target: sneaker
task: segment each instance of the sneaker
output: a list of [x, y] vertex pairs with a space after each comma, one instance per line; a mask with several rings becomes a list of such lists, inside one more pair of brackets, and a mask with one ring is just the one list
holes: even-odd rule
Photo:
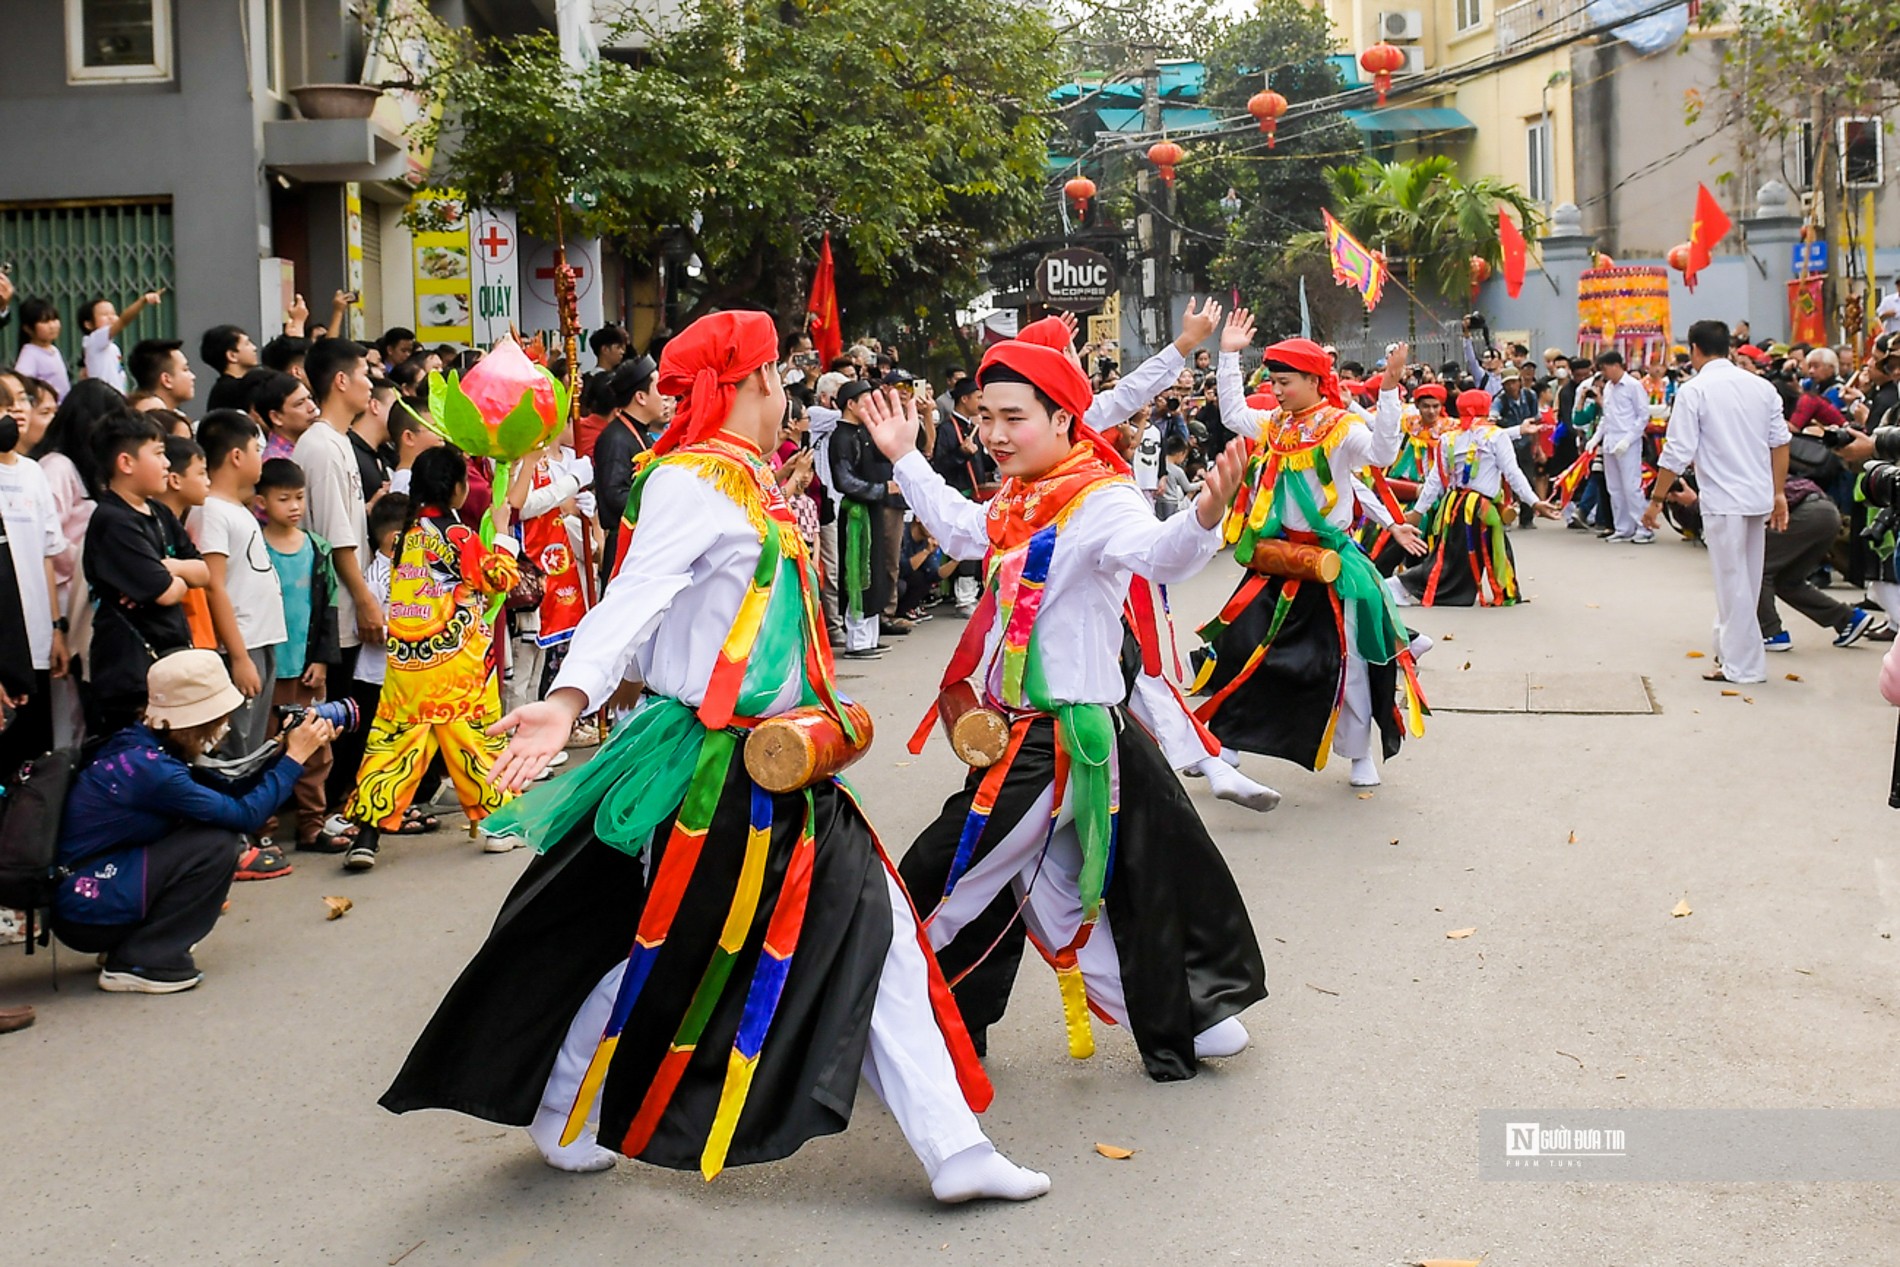
[[1572, 519], [1566, 524], [1567, 530], [1580, 531], [1589, 531], [1589, 525], [1581, 519]]
[[101, 970], [98, 980], [99, 987], [102, 991], [151, 994], [171, 994], [190, 990], [202, 982], [203, 974], [194, 969], [173, 971], [137, 968], [111, 969]]
[[1653, 543], [1656, 538], [1656, 534], [1651, 531], [1644, 530], [1637, 533], [1634, 537], [1630, 538], [1631, 544], [1644, 545]]
[[242, 881], [269, 880], [290, 874], [295, 869], [276, 849], [258, 845], [251, 845], [240, 854], [234, 879]]
[[855, 660], [874, 660], [883, 658], [885, 651], [882, 647], [854, 650], [847, 650], [839, 654], [841, 658]]
[[549, 768], [556, 769], [563, 767], [569, 762], [570, 758], [568, 753], [564, 750], [557, 753], [549, 761]]
[[1606, 533], [1600, 534], [1601, 538], [1610, 542], [1625, 543], [1635, 540], [1635, 535], [1613, 531]]
[[520, 836], [509, 833], [493, 833], [484, 829], [480, 833], [482, 841], [483, 852], [492, 854], [507, 853], [528, 843]]
[[1834, 646], [1843, 648], [1851, 646], [1872, 632], [1883, 623], [1882, 618], [1875, 613], [1864, 609], [1857, 609], [1851, 619], [1838, 630], [1833, 642]]
[[1792, 650], [1793, 644], [1791, 635], [1785, 630], [1772, 636], [1764, 637], [1763, 644], [1765, 650], [1771, 652], [1787, 652]]
[[380, 840], [378, 831], [370, 827], [362, 828], [356, 841], [349, 847], [344, 860], [344, 869], [352, 871], [365, 871], [373, 868], [377, 862]]
[[909, 634], [914, 629], [914, 625], [907, 620], [900, 618], [895, 619], [880, 619], [879, 626], [880, 636], [903, 636]]

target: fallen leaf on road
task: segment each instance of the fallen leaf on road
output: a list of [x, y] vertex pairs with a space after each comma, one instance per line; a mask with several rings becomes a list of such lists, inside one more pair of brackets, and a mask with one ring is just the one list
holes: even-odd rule
[[895, 763], [896, 768], [903, 768], [911, 766], [914, 763], [910, 761], [900, 761]]
[[1686, 897], [1679, 901], [1671, 910], [1671, 915], [1677, 918], [1686, 917], [1692, 913], [1692, 909], [1688, 903]]
[[1814, 975], [1811, 970], [1796, 968], [1792, 970], [1803, 975]]
[[1361, 792], [1357, 794], [1357, 799], [1372, 799], [1374, 793], [1368, 792]]
[[1720, 692], [1723, 697], [1735, 697], [1740, 695], [1739, 691], [1731, 689], [1725, 689]]
[[1600, 604], [1592, 602], [1586, 604], [1586, 608], [1596, 609], [1600, 607]]
[[1691, 650], [1686, 653], [1686, 658], [1705, 658], [1705, 653], [1698, 650]]
[[1096, 1151], [1105, 1158], [1116, 1160], [1125, 1160], [1131, 1158], [1134, 1154], [1134, 1150], [1098, 1142], [1095, 1146]]
[[1461, 671], [1468, 671], [1471, 667], [1471, 662], [1467, 661], [1463, 663]]
[[1446, 642], [1451, 641], [1455, 639], [1455, 634], [1446, 633], [1440, 640]]
[[1784, 674], [1785, 680], [1792, 682], [1800, 682], [1804, 680], [1801, 675], [1794, 673]]
[[1447, 939], [1464, 939], [1473, 935], [1477, 930], [1475, 926], [1446, 932]]
[[1400, 838], [1393, 838], [1389, 841], [1389, 845], [1396, 846], [1400, 844]]
[[1743, 700], [1745, 704], [1752, 704], [1756, 701], [1751, 697], [1743, 696]]
[[341, 918], [354, 907], [351, 898], [338, 896], [327, 896], [322, 899], [327, 909], [326, 920], [335, 920]]
[[1573, 830], [1568, 833], [1568, 843], [1573, 844], [1577, 843], [1577, 833]]

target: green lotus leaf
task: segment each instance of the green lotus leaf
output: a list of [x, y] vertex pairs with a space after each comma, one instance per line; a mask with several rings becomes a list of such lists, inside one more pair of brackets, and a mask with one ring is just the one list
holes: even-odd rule
[[496, 428], [494, 450], [486, 456], [513, 462], [544, 443], [549, 429], [547, 422], [538, 411], [532, 390], [527, 392]]

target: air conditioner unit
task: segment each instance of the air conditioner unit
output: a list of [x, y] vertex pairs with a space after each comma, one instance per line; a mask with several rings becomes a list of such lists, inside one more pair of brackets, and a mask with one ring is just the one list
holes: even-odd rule
[[1383, 11], [1379, 16], [1379, 34], [1383, 41], [1417, 41], [1422, 39], [1423, 22], [1421, 10]]
[[1400, 47], [1405, 60], [1403, 66], [1393, 73], [1396, 77], [1421, 74], [1426, 70], [1425, 51], [1422, 47], [1414, 45]]

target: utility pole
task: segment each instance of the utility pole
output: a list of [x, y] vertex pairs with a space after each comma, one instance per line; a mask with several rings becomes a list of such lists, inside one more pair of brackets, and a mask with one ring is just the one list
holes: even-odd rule
[[[1170, 281], [1175, 239], [1174, 222], [1176, 211], [1173, 182], [1162, 182], [1158, 191], [1164, 214], [1158, 222], [1150, 216], [1151, 231], [1149, 237], [1153, 275], [1154, 331], [1153, 347], [1157, 349], [1173, 340]], [[1159, 71], [1155, 47], [1151, 45], [1143, 49], [1143, 130], [1152, 136], [1161, 134], [1164, 116], [1159, 90]], [[1156, 179], [1144, 158], [1141, 175], [1142, 189], [1152, 208]]]

